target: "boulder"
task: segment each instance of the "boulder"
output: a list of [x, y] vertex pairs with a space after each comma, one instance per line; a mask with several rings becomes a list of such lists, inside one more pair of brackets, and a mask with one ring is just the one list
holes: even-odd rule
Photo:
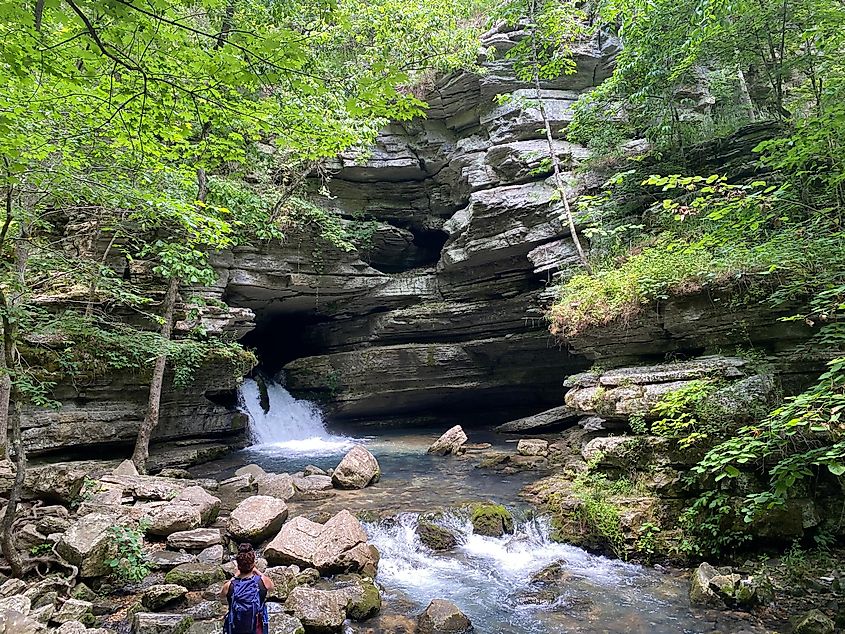
[[191, 563], [195, 562], [195, 557], [189, 553], [181, 552], [176, 552], [169, 550], [156, 550], [151, 552], [146, 553], [146, 560], [153, 568], [167, 570], [182, 564]]
[[[269, 615], [269, 629], [271, 634], [305, 634], [305, 630], [302, 623], [296, 617], [280, 612], [274, 612]], [[216, 629], [213, 634], [217, 634]]]
[[429, 447], [427, 453], [442, 456], [450, 454], [457, 455], [462, 452], [462, 448], [468, 439], [461, 426], [457, 425], [447, 431]]
[[226, 575], [220, 565], [197, 563], [187, 563], [175, 567], [168, 572], [165, 576], [166, 584], [179, 585], [191, 590], [203, 589], [214, 583], [225, 580]]
[[350, 583], [348, 586], [339, 588], [337, 592], [342, 592], [347, 596], [346, 613], [348, 618], [355, 621], [360, 621], [368, 619], [376, 615], [381, 610], [381, 596], [378, 589], [370, 578], [360, 578]]
[[23, 580], [12, 577], [6, 580], [0, 586], [0, 599], [9, 597], [23, 593], [26, 589], [26, 584]]
[[235, 476], [239, 477], [241, 476], [250, 475], [257, 480], [263, 477], [268, 475], [266, 471], [258, 465], [254, 464], [250, 464], [239, 468], [235, 471]]
[[176, 479], [190, 480], [194, 479], [193, 475], [185, 469], [179, 468], [163, 468], [157, 475], [160, 477]]
[[180, 601], [188, 593], [188, 589], [180, 585], [174, 584], [160, 584], [151, 586], [144, 591], [141, 597], [141, 605], [148, 610], [153, 611], [158, 611], [162, 608]]
[[210, 546], [202, 550], [197, 556], [197, 561], [201, 563], [214, 564], [219, 564], [223, 561], [225, 554], [225, 550], [222, 545], [213, 545], [215, 546]]
[[253, 496], [244, 500], [231, 512], [227, 526], [227, 530], [235, 539], [254, 543], [258, 543], [278, 531], [288, 516], [287, 506], [283, 500], [268, 496]]
[[123, 476], [138, 476], [139, 472], [136, 466], [132, 461], [127, 459], [123, 461], [116, 467], [112, 471], [112, 475]]
[[725, 605], [714, 589], [710, 585], [711, 580], [719, 576], [719, 572], [712, 566], [708, 563], [704, 562], [694, 571], [691, 578], [689, 596], [691, 605], [698, 606], [705, 606], [720, 607]]
[[294, 488], [293, 480], [290, 474], [269, 474], [258, 480], [258, 495], [275, 497], [286, 501], [292, 498], [296, 492]]
[[132, 625], [132, 634], [185, 634], [192, 623], [192, 619], [190, 616], [181, 614], [168, 614], [146, 613], [141, 612], [134, 615]]
[[90, 625], [94, 623], [93, 604], [89, 602], [77, 599], [67, 599], [62, 605], [56, 614], [52, 617], [52, 621], [59, 624], [71, 621], [75, 621]]
[[504, 506], [488, 503], [477, 504], [472, 507], [470, 520], [473, 526], [473, 532], [479, 535], [495, 537], [500, 537], [507, 533], [511, 535], [514, 531], [513, 518], [511, 514]]
[[830, 618], [818, 609], [813, 609], [796, 619], [793, 631], [796, 634], [832, 634], [835, 630], [835, 624]]
[[300, 621], [308, 633], [323, 634], [341, 632], [346, 615], [347, 597], [343, 592], [322, 590], [300, 586], [291, 591], [285, 603], [285, 611], [291, 614]]
[[417, 622], [417, 634], [462, 634], [474, 631], [469, 618], [452, 602], [444, 599], [433, 599], [423, 613], [419, 615]]
[[518, 441], [517, 450], [518, 454], [525, 456], [547, 456], [549, 452], [549, 445], [548, 441], [541, 439], [522, 439]]
[[294, 476], [292, 480], [295, 490], [294, 499], [305, 500], [311, 500], [322, 499], [334, 496], [332, 478], [328, 476], [313, 475], [311, 476]]
[[255, 476], [249, 473], [245, 473], [242, 475], [233, 477], [220, 482], [220, 487], [235, 493], [253, 493], [256, 489], [256, 480]]
[[321, 574], [341, 572], [360, 572], [377, 565], [374, 549], [367, 544], [367, 536], [358, 520], [348, 510], [343, 510], [323, 524], [319, 524], [299, 516], [284, 524], [278, 535], [265, 547], [264, 555], [271, 565], [288, 565], [293, 564], [317, 569]]
[[167, 544], [169, 548], [192, 550], [197, 551], [223, 543], [220, 529], [210, 528], [200, 528], [192, 530], [173, 533], [167, 537]]
[[25, 616], [29, 614], [31, 609], [31, 600], [29, 597], [22, 595], [15, 595], [1, 599], [0, 600], [0, 613], [7, 612], [16, 612]]
[[199, 486], [195, 485], [186, 487], [172, 500], [173, 504], [193, 506], [199, 511], [203, 526], [207, 526], [215, 521], [218, 515], [221, 503], [220, 499], [210, 494]]
[[115, 517], [96, 513], [92, 513], [81, 518], [66, 531], [57, 543], [56, 551], [70, 563], [79, 568], [79, 575], [84, 578], [103, 576], [111, 572], [106, 560], [110, 558], [111, 546], [113, 539], [110, 530], [116, 523]]
[[432, 522], [420, 521], [417, 526], [416, 532], [422, 543], [432, 550], [439, 551], [451, 550], [457, 546], [457, 541], [454, 535], [446, 529]]
[[303, 476], [318, 475], [332, 475], [332, 474], [314, 465], [307, 465], [303, 470]]
[[380, 478], [381, 473], [379, 464], [375, 457], [363, 446], [357, 445], [350, 449], [334, 470], [331, 480], [335, 487], [343, 489], [361, 489], [377, 482]]
[[202, 518], [198, 507], [186, 504], [178, 504], [174, 502], [147, 506], [143, 518], [146, 523], [146, 534], [165, 537], [177, 532], [182, 532], [196, 529], [202, 525]]
[[303, 571], [296, 565], [289, 566], [271, 566], [266, 568], [264, 573], [273, 580], [275, 586], [273, 590], [268, 593], [268, 600], [275, 601], [284, 601], [287, 597], [292, 589], [300, 585], [305, 585], [319, 578], [319, 573], [313, 569], [306, 569]]
[[106, 475], [101, 478], [101, 482], [110, 485], [116, 485], [122, 488], [124, 494], [132, 497], [137, 500], [173, 501], [186, 487], [186, 482], [182, 480], [142, 475]]
[[55, 631], [55, 634], [85, 634], [89, 631], [83, 623], [76, 621], [68, 621], [59, 626]]
[[564, 405], [533, 415], [505, 423], [494, 428], [499, 433], [518, 433], [555, 431], [572, 425], [579, 419], [579, 414], [568, 406]]
[[37, 621], [15, 611], [8, 612], [0, 612], [0, 633], [5, 634], [41, 634], [44, 630], [43, 625]]

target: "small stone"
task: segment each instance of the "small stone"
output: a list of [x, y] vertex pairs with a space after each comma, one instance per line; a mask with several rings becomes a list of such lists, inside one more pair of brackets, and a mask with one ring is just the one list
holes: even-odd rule
[[264, 476], [268, 475], [266, 471], [258, 465], [254, 464], [250, 464], [239, 468], [235, 471], [235, 476], [239, 477], [247, 475], [250, 475], [257, 480]]
[[444, 599], [434, 599], [418, 618], [418, 634], [462, 634], [474, 631], [469, 618], [452, 602]]
[[329, 475], [326, 471], [320, 468], [313, 465], [307, 465], [303, 470], [303, 475], [307, 477], [311, 475], [322, 475], [324, 476]]
[[286, 501], [292, 498], [296, 493], [293, 482], [293, 478], [288, 474], [269, 474], [258, 481], [258, 494], [264, 496], [272, 496]]
[[153, 568], [168, 570], [179, 565], [196, 562], [195, 556], [188, 553], [182, 552], [176, 552], [169, 550], [157, 550], [146, 553], [146, 560]]

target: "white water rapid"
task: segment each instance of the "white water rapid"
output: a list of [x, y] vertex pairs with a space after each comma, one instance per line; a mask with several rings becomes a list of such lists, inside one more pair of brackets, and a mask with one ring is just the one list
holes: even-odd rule
[[314, 403], [296, 399], [280, 385], [270, 382], [266, 383], [269, 407], [266, 413], [260, 404], [260, 391], [257, 382], [252, 379], [246, 379], [240, 389], [241, 401], [242, 406], [250, 418], [250, 432], [253, 448], [263, 453], [276, 454], [284, 454], [288, 453], [306, 456], [317, 456], [335, 454], [351, 447], [355, 441], [351, 438], [332, 435], [327, 430], [319, 408]]

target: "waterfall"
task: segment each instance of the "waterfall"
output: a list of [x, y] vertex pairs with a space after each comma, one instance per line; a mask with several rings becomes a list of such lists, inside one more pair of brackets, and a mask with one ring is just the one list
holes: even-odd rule
[[246, 379], [240, 389], [240, 398], [242, 406], [250, 418], [249, 427], [253, 448], [264, 451], [316, 455], [339, 452], [353, 445], [353, 439], [330, 434], [327, 430], [320, 410], [315, 404], [308, 401], [296, 399], [280, 385], [272, 382], [266, 384], [269, 407], [266, 413], [262, 407], [260, 390], [256, 380]]

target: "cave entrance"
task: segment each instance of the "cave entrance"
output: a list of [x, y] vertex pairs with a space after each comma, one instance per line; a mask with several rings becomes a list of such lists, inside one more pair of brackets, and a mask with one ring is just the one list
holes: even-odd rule
[[240, 340], [241, 344], [255, 351], [259, 361], [252, 374], [260, 373], [268, 377], [275, 378], [286, 364], [298, 358], [320, 354], [320, 346], [308, 336], [311, 326], [325, 320], [315, 316], [298, 313], [271, 313], [257, 316], [256, 327]]

